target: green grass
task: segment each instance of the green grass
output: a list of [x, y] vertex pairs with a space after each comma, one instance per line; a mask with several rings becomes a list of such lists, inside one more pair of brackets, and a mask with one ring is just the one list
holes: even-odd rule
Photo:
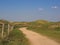
[[56, 29], [53, 30], [49, 29], [42, 27], [44, 28], [38, 28], [37, 26], [35, 27], [31, 26], [27, 28], [29, 29], [36, 32], [41, 34], [45, 36], [47, 36], [52, 39], [53, 39], [58, 42], [60, 43], [60, 30], [58, 29], [54, 30]]
[[[26, 22], [22, 23], [18, 22], [21, 24], [15, 24], [14, 26], [14, 30], [11, 31], [9, 35], [10, 36], [7, 36], [3, 39], [0, 39], [0, 45], [29, 45], [29, 43], [28, 39], [26, 39], [24, 34], [19, 30], [17, 29], [23, 27], [28, 27], [28, 29], [29, 29], [36, 32], [41, 34], [45, 36], [47, 36], [52, 39], [53, 39], [58, 42], [60, 43], [60, 27], [60, 22], [50, 22], [42, 20], [40, 21], [39, 19], [38, 21], [28, 22], [29, 23]], [[6, 32], [6, 36], [7, 35], [7, 25], [5, 25], [4, 35]], [[6, 21], [0, 20], [1, 21], [7, 24], [10, 22]], [[58, 24], [59, 27], [55, 28], [57, 27], [51, 28], [53, 25], [57, 26]], [[0, 35], [1, 35], [1, 24], [0, 26]], [[11, 25], [13, 25], [12, 23]], [[25, 23], [26, 23], [26, 24], [25, 25]], [[49, 28], [48, 29], [48, 27], [49, 27]], [[0, 36], [0, 37], [1, 37], [1, 36]]]
[[18, 29], [14, 29], [14, 30], [10, 32], [9, 36], [5, 38], [0, 42], [1, 44], [2, 45], [29, 45], [28, 39], [26, 39], [24, 34], [19, 30]]

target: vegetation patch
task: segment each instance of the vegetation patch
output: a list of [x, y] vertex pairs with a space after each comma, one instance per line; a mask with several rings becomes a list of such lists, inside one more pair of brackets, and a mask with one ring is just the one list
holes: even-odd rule
[[[35, 22], [31, 22], [27, 29], [34, 31], [43, 35], [47, 36], [52, 39], [53, 39], [58, 42], [60, 43], [60, 24], [59, 26], [60, 23], [55, 22], [51, 22], [44, 24], [39, 23]], [[54, 26], [54, 27], [51, 26], [55, 25]]]
[[[15, 24], [16, 23], [11, 23], [5, 20], [0, 20], [1, 24], [0, 22], [0, 35], [3, 35], [2, 34], [2, 27], [1, 23], [5, 24], [4, 25], [4, 28], [3, 33], [5, 37], [2, 38], [0, 38], [0, 45], [29, 45], [29, 42], [27, 38], [25, 38], [25, 35], [17, 28], [20, 28], [20, 26]], [[10, 24], [11, 26], [9, 29], [13, 26], [13, 29], [12, 27], [13, 30], [9, 30], [9, 36], [7, 32], [8, 32], [8, 26], [7, 28], [8, 25], [6, 24]], [[5, 35], [6, 35], [7, 36], [5, 36]], [[0, 37], [1, 37], [2, 36], [0, 36]]]
[[11, 31], [8, 37], [4, 38], [1, 43], [3, 44], [1, 45], [28, 45], [29, 44], [28, 39], [25, 38], [25, 35], [19, 30], [15, 29]]

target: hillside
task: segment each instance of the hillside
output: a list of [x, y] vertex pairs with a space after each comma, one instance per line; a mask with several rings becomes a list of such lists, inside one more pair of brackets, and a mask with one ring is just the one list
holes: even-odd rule
[[[0, 20], [0, 45], [28, 45], [29, 43], [27, 38], [25, 38], [25, 35], [19, 30], [19, 26], [17, 24], [16, 26], [14, 22], [12, 22], [12, 23], [8, 21], [4, 20]], [[8, 23], [9, 25], [9, 36], [8, 33]], [[13, 27], [12, 31], [11, 28], [11, 27]], [[5, 24], [4, 25], [4, 26], [1, 25]], [[3, 31], [2, 29], [3, 27]], [[3, 38], [2, 36], [3, 34]]]
[[[37, 32], [41, 34], [49, 37], [50, 38], [55, 40], [60, 43], [60, 22], [54, 22], [42, 21], [34, 21], [33, 23], [32, 21], [28, 27], [28, 29], [32, 30], [33, 31]], [[40, 23], [41, 22], [43, 23]]]
[[44, 20], [38, 20], [30, 22], [13, 22], [11, 23], [8, 21], [3, 20], [5, 21], [1, 20], [0, 20], [0, 22], [3, 22], [7, 24], [8, 23], [14, 26], [14, 28], [15, 28], [28, 27], [28, 29], [32, 30], [33, 31], [37, 32], [43, 35], [47, 36], [52, 39], [60, 43], [60, 21], [58, 22], [52, 22]]

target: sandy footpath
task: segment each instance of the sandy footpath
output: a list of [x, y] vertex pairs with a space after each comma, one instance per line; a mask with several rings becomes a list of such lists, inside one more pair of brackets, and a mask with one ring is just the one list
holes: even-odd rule
[[26, 36], [26, 38], [28, 38], [31, 44], [32, 45], [60, 45], [59, 43], [55, 42], [55, 41], [48, 38], [37, 33], [26, 29], [27, 28], [20, 28], [20, 29]]

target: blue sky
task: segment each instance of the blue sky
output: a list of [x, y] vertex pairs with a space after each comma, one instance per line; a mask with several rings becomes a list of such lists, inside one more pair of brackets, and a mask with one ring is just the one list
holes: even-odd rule
[[38, 20], [42, 20], [55, 21], [60, 21], [60, 0], [0, 0], [0, 19], [4, 19], [12, 21], [29, 21]]

